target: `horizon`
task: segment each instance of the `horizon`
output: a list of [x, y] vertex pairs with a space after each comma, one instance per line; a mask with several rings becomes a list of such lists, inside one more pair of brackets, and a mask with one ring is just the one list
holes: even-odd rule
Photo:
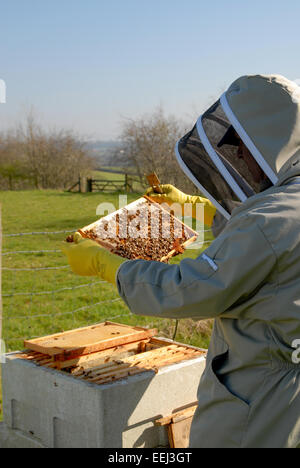
[[237, 0], [208, 4], [194, 0], [188, 0], [184, 8], [179, 0], [153, 1], [149, 4], [133, 0], [112, 0], [109, 4], [103, 1], [57, 0], [40, 2], [36, 0], [12, 0], [8, 3], [0, 1], [2, 16], [0, 48], [0, 82], [6, 85], [5, 105], [0, 99], [0, 128], [5, 131], [22, 121], [28, 109], [34, 109], [41, 126], [49, 128], [64, 128], [73, 130], [89, 141], [116, 141], [119, 137], [124, 119], [136, 119], [153, 113], [160, 106], [168, 117], [172, 115], [183, 122], [192, 123], [239, 76], [253, 73], [286, 75], [291, 80], [299, 81], [300, 71], [296, 59], [298, 55], [298, 22], [300, 4], [294, 0], [288, 1], [289, 9], [279, 1], [252, 2], [241, 5]]

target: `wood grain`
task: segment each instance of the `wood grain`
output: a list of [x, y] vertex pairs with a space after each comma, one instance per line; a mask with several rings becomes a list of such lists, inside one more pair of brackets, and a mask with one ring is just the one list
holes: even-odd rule
[[146, 339], [158, 333], [156, 329], [149, 329], [138, 327], [134, 327], [110, 322], [106, 322], [100, 324], [48, 336], [31, 340], [24, 340], [24, 346], [29, 349], [55, 357], [55, 361], [63, 361], [110, 348]]

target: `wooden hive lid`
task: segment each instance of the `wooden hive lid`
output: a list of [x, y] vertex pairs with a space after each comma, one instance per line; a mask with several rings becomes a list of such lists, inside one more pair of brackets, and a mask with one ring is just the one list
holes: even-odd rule
[[138, 341], [152, 337], [157, 333], [157, 329], [148, 329], [140, 327], [126, 325], [110, 322], [106, 322], [98, 324], [43, 337], [24, 341], [24, 346], [28, 349], [51, 356], [55, 356], [55, 360], [62, 360], [80, 356], [111, 348], [117, 346]]

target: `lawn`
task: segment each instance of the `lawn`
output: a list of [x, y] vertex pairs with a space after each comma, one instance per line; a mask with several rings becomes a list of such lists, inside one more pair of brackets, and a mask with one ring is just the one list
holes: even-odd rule
[[[119, 173], [100, 171], [93, 171], [91, 175], [93, 179], [99, 179], [103, 181], [108, 181], [106, 180], [115, 181], [122, 181], [124, 184], [125, 182], [124, 168], [112, 167], [103, 168], [103, 169], [119, 171], [123, 173]], [[137, 177], [133, 176], [128, 176], [128, 183], [130, 184], [134, 191], [139, 192], [143, 192], [143, 188], [140, 182]]]
[[[87, 225], [97, 219], [96, 208], [101, 203], [113, 203], [118, 209], [118, 194], [107, 194], [91, 193], [83, 194], [54, 191], [22, 191], [18, 192], [0, 192], [0, 202], [2, 206], [3, 242], [2, 289], [3, 299], [3, 336], [7, 351], [23, 349], [23, 339], [40, 336], [100, 322], [107, 319], [123, 323], [158, 328], [160, 336], [173, 337], [175, 320], [134, 316], [119, 297], [115, 287], [97, 278], [78, 277], [71, 272], [65, 257], [60, 251], [60, 246], [67, 234], [63, 233], [53, 234], [37, 234], [7, 237], [8, 234], [70, 231]], [[208, 347], [211, 330], [211, 322], [193, 322], [189, 320], [181, 320], [179, 324], [176, 340], [202, 347]], [[182, 255], [173, 259], [172, 263], [178, 262], [185, 256], [196, 258], [201, 250], [188, 250]], [[139, 194], [128, 194], [128, 203], [141, 196]], [[211, 240], [211, 233], [207, 233], [206, 241]], [[46, 271], [40, 268], [51, 268]]]

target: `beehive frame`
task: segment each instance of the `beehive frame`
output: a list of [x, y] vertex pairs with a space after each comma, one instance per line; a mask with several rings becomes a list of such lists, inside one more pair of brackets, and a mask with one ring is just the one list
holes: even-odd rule
[[[93, 230], [99, 226], [104, 223], [108, 223], [115, 217], [123, 212], [123, 210], [132, 211], [137, 210], [139, 205], [141, 205], [145, 199], [162, 212], [167, 213], [170, 218], [176, 223], [184, 228], [184, 230], [187, 235], [188, 239], [179, 245], [185, 249], [191, 244], [197, 240], [198, 234], [197, 232], [185, 224], [171, 213], [164, 208], [149, 197], [145, 195], [140, 198], [120, 209], [106, 216], [101, 218], [95, 222], [91, 224], [80, 229], [79, 232], [84, 236], [88, 231]], [[108, 241], [101, 239], [95, 239], [100, 245], [109, 250], [113, 250], [115, 246]], [[174, 256], [178, 254], [178, 250], [175, 248], [171, 249], [166, 256], [161, 257], [160, 261], [163, 262], [167, 261]]]

